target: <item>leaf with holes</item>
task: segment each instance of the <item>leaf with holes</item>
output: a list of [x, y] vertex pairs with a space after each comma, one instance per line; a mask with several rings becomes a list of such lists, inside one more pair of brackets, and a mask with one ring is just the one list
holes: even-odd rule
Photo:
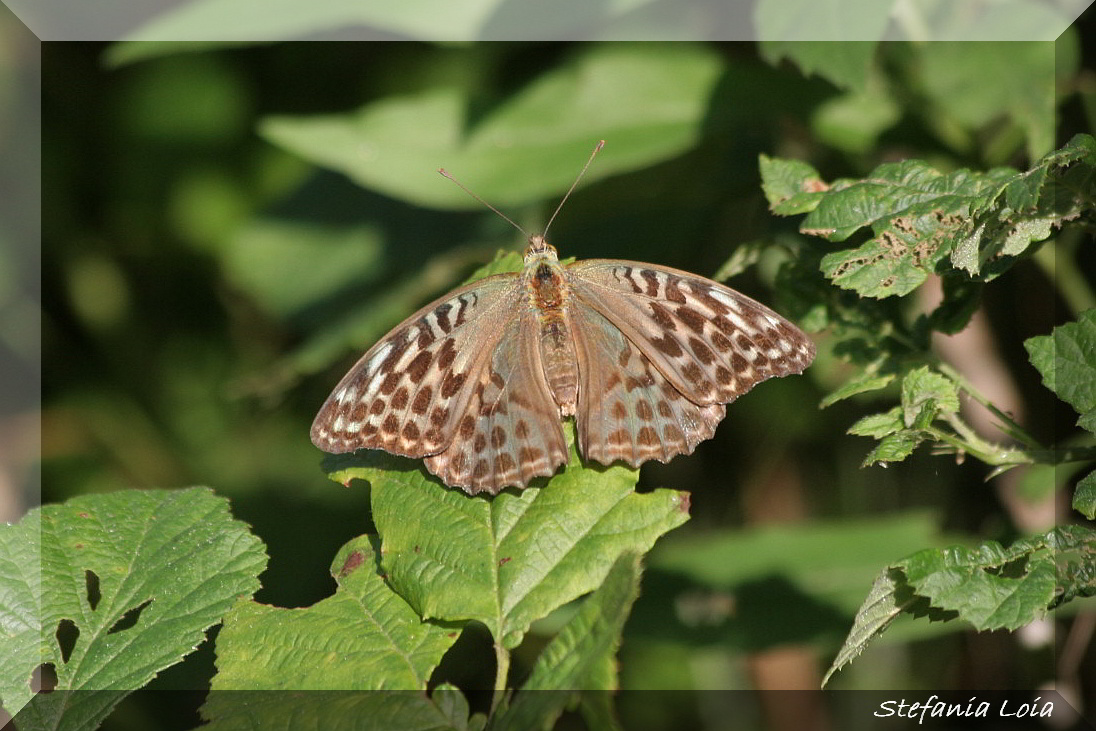
[[508, 648], [517, 647], [531, 623], [558, 607], [598, 587], [619, 555], [627, 551], [646, 552], [659, 536], [688, 520], [689, 494], [665, 489], [638, 495], [634, 490], [638, 472], [623, 466], [583, 468], [572, 443], [568, 468], [541, 487], [504, 491], [492, 499], [474, 498], [444, 487], [426, 473], [420, 462], [369, 451], [328, 460], [332, 478], [344, 483], [356, 478], [369, 480], [374, 521], [383, 540], [381, 566], [391, 585], [423, 618], [450, 621], [478, 620], [487, 626], [495, 638]]
[[1096, 595], [1096, 532], [1084, 525], [1067, 525], [1018, 541], [1005, 548], [992, 540], [975, 547], [954, 546], [949, 548], [922, 550], [884, 569], [859, 611], [845, 643], [823, 681], [854, 658], [901, 613], [937, 620], [965, 619], [980, 631], [1003, 629], [1014, 630], [1044, 616], [1046, 612], [1074, 599]]
[[943, 174], [918, 159], [880, 165], [861, 180], [845, 179], [826, 184], [809, 165], [765, 158], [761, 161], [766, 193], [774, 212], [785, 215], [809, 211], [799, 230], [833, 241], [844, 241], [867, 227], [872, 237], [856, 248], [830, 252], [821, 259], [821, 271], [838, 286], [875, 298], [907, 295], [934, 273], [956, 270], [979, 281], [989, 281], [1003, 272], [1034, 243], [1046, 239], [1056, 227], [1090, 209], [1096, 178], [1096, 140], [1087, 135], [1077, 135], [1065, 146], [1043, 157], [1025, 173], [1003, 167], [981, 172], [962, 169]]
[[249, 595], [259, 587], [257, 577], [267, 562], [261, 542], [229, 514], [228, 502], [205, 487], [174, 491], [126, 491], [86, 496], [31, 511], [19, 524], [0, 526], [0, 690], [5, 708], [14, 713], [29, 700], [32, 673], [55, 674], [57, 690], [111, 691], [97, 694], [56, 692], [38, 696], [22, 715], [29, 728], [40, 723], [53, 728], [94, 729], [126, 692], [142, 687], [163, 669], [179, 661], [202, 641], [206, 629], [221, 619], [238, 597]]
[[431, 673], [455, 640], [461, 629], [423, 622], [407, 603], [392, 591], [378, 572], [375, 552], [369, 537], [359, 537], [340, 549], [330, 569], [339, 587], [335, 594], [309, 607], [291, 609], [268, 606], [252, 601], [240, 602], [227, 617], [217, 640], [217, 675], [213, 678], [212, 690], [340, 689], [345, 690], [425, 690]]

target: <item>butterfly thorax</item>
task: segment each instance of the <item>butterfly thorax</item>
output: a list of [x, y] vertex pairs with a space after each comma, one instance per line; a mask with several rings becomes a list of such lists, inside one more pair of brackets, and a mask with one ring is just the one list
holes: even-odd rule
[[568, 283], [553, 247], [545, 242], [542, 236], [533, 236], [525, 253], [524, 279], [531, 306], [535, 309], [540, 330], [540, 355], [545, 378], [561, 416], [574, 415], [577, 401], [578, 375], [574, 343], [567, 310], [570, 294]]

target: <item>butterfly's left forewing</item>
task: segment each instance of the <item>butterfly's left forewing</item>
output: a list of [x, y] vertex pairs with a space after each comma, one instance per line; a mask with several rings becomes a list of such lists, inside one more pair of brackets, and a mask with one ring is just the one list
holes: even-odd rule
[[452, 440], [461, 417], [465, 414], [485, 365], [497, 345], [523, 291], [517, 274], [500, 274], [459, 288], [414, 313], [366, 352], [335, 388], [314, 419], [311, 432], [312, 443], [326, 452], [341, 453], [363, 448], [381, 449], [411, 457], [421, 457], [442, 451]]

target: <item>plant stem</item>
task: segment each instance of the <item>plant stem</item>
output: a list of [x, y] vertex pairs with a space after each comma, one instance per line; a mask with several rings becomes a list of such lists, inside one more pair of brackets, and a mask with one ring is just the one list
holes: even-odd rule
[[499, 640], [494, 645], [496, 660], [496, 677], [493, 697], [490, 712], [490, 716], [494, 715], [505, 695], [510, 659], [509, 653]]
[[1021, 442], [1030, 449], [1039, 450], [1046, 448], [1010, 416], [1001, 410], [976, 390], [962, 374], [949, 364], [941, 361], [937, 363], [937, 368], [943, 373], [956, 382], [958, 386], [974, 400], [988, 410], [1001, 421], [1005, 431], [1011, 436]]
[[943, 430], [931, 427], [928, 430], [935, 438], [969, 454], [986, 464], [997, 466], [1005, 465], [1028, 464], [1035, 462], [1034, 457], [1022, 450], [1012, 449], [988, 442], [979, 437], [964, 423], [958, 418], [953, 415], [941, 416], [959, 435], [951, 434]]

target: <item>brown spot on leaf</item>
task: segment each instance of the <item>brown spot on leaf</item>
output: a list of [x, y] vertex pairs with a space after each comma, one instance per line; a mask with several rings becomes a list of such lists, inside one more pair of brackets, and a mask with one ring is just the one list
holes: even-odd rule
[[344, 578], [361, 566], [364, 562], [364, 554], [360, 551], [355, 550], [349, 553], [338, 573], [339, 578]]

